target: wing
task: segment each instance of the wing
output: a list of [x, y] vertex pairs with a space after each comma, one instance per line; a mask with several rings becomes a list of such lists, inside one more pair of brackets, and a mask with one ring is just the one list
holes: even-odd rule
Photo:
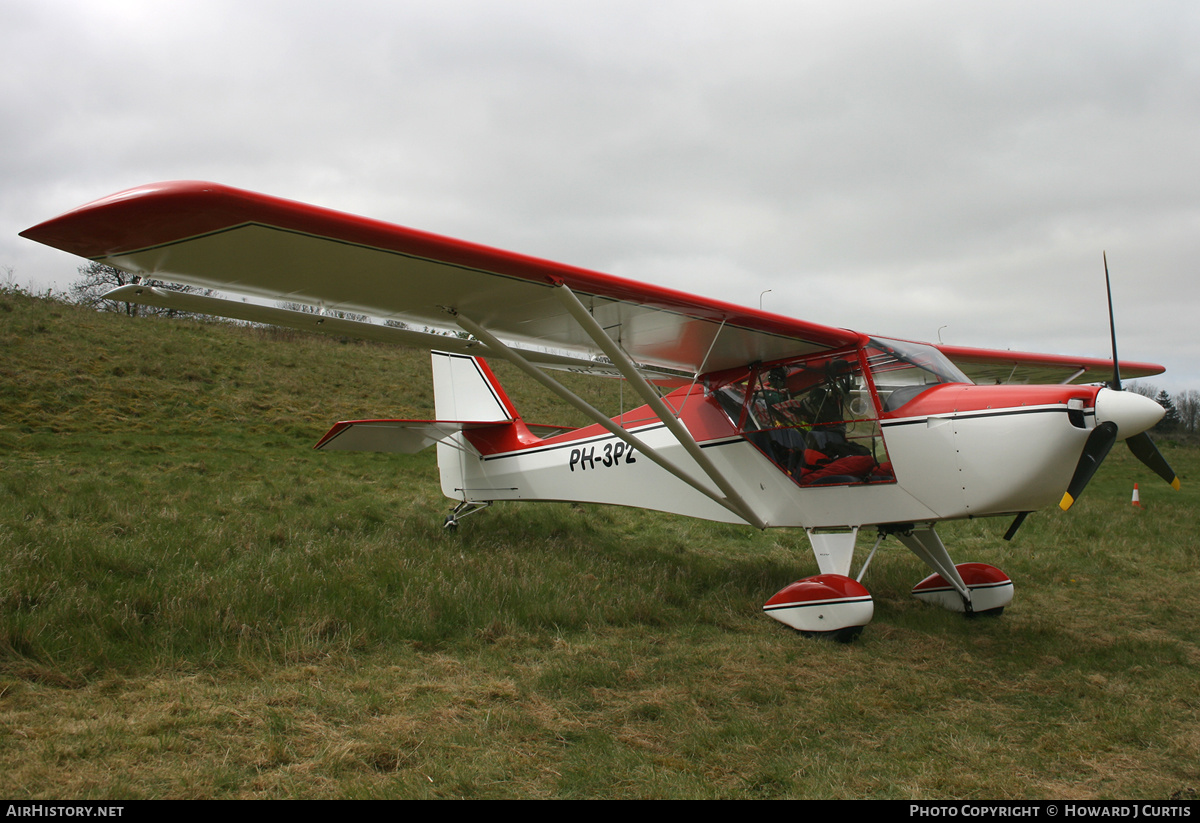
[[[853, 345], [866, 339], [856, 332], [806, 322], [312, 206], [208, 183], [186, 181], [154, 184], [111, 195], [20, 233], [27, 238], [153, 279], [221, 290], [273, 301], [299, 302], [322, 307], [327, 313], [313, 314], [244, 302], [129, 286], [110, 294], [114, 299], [472, 354], [490, 354], [488, 347], [414, 329], [451, 326], [450, 309], [520, 348], [528, 359], [551, 368], [614, 375], [596, 344], [553, 293], [555, 285], [566, 283], [644, 373], [661, 382]], [[941, 346], [941, 350], [972, 379], [981, 383], [1098, 382], [1112, 373], [1111, 360]], [[1163, 372], [1154, 364], [1122, 363], [1122, 373], [1134, 378]], [[374, 315], [384, 324], [361, 323], [329, 316], [328, 310]]]
[[[1062, 355], [1040, 354], [949, 346], [938, 346], [939, 350], [953, 361], [960, 369], [977, 384], [1013, 384], [1094, 383], [1110, 380], [1113, 373], [1112, 360]], [[1162, 373], [1165, 369], [1157, 364], [1121, 361], [1122, 378], [1138, 378]]]
[[[145, 186], [109, 196], [22, 232], [27, 238], [153, 279], [364, 314], [417, 327], [451, 325], [448, 308], [524, 350], [552, 348], [570, 359], [594, 364], [601, 360], [599, 349], [554, 294], [556, 284], [567, 284], [611, 337], [644, 369], [693, 375], [857, 344], [861, 335], [619, 278], [433, 235], [377, 221], [208, 183], [173, 182]], [[207, 309], [224, 315], [231, 307], [212, 302]], [[164, 291], [157, 300], [174, 300]]]

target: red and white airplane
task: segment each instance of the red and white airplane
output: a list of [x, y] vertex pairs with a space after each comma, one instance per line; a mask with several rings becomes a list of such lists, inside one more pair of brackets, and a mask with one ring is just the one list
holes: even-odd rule
[[[1009, 539], [1029, 512], [1057, 503], [1068, 509], [1116, 440], [1124, 440], [1145, 464], [1178, 489], [1179, 481], [1145, 433], [1164, 413], [1154, 401], [1121, 389], [1120, 378], [1162, 373], [1155, 364], [1123, 363], [1107, 360], [927, 345], [823, 326], [281, 199], [202, 182], [172, 182], [139, 187], [97, 200], [21, 233], [30, 239], [152, 279], [319, 307], [318, 314], [132, 284], [111, 292], [111, 299], [433, 349], [436, 421], [376, 420], [337, 423], [316, 448], [410, 453], [436, 442], [443, 493], [459, 503], [447, 519], [447, 527], [496, 500], [584, 501], [648, 508], [761, 528], [805, 528], [821, 573], [786, 587], [763, 606], [769, 615], [802, 632], [852, 637], [873, 617], [873, 602], [860, 581], [880, 541], [893, 535], [934, 570], [913, 594], [961, 613], [999, 613], [1012, 599], [1012, 583], [1002, 571], [980, 563], [954, 564], [935, 530], [941, 520], [999, 516], [1013, 518]], [[577, 429], [530, 426], [521, 418], [481, 356], [507, 359], [594, 421]], [[624, 378], [646, 404], [609, 418], [552, 376], [558, 370]], [[855, 578], [850, 576], [857, 535], [868, 527], [879, 537]], [[469, 338], [413, 331], [427, 326], [460, 328]], [[351, 312], [394, 322], [356, 322], [330, 313]]]

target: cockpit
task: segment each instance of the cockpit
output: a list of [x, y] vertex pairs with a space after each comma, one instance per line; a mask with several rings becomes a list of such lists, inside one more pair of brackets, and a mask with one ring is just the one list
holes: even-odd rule
[[716, 389], [717, 398], [741, 434], [801, 487], [896, 482], [879, 423], [880, 416], [897, 410], [936, 385], [972, 382], [934, 346], [872, 337], [865, 346], [752, 366], [747, 375]]

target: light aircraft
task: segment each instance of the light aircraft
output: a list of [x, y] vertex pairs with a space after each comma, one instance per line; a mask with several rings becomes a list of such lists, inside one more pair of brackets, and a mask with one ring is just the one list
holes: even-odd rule
[[[1029, 512], [1054, 504], [1069, 508], [1117, 439], [1176, 489], [1180, 482], [1145, 433], [1164, 413], [1153, 400], [1122, 390], [1121, 379], [1162, 373], [1162, 366], [1118, 362], [1109, 291], [1112, 360], [928, 345], [829, 327], [215, 184], [187, 181], [142, 186], [97, 200], [21, 233], [28, 238], [151, 279], [318, 307], [317, 314], [136, 284], [109, 293], [111, 299], [427, 348], [432, 351], [436, 420], [374, 420], [339, 422], [315, 445], [318, 449], [411, 452], [436, 443], [443, 493], [458, 503], [446, 520], [447, 528], [496, 501], [580, 501], [639, 507], [764, 528], [804, 528], [821, 573], [785, 587], [763, 606], [768, 614], [800, 632], [851, 638], [873, 617], [873, 601], [860, 580], [881, 541], [891, 535], [920, 557], [934, 572], [912, 590], [915, 596], [966, 614], [999, 613], [1012, 599], [1012, 582], [995, 566], [953, 562], [935, 529], [940, 521], [980, 517], [1011, 517], [1010, 539]], [[506, 358], [594, 422], [576, 429], [533, 426], [522, 419], [483, 358]], [[552, 375], [557, 370], [624, 378], [645, 404], [611, 418], [574, 394]], [[855, 578], [851, 576], [857, 534], [873, 528], [878, 538]], [[413, 330], [429, 326], [459, 329], [466, 335], [448, 336]], [[337, 313], [369, 314], [387, 323], [357, 322]]]

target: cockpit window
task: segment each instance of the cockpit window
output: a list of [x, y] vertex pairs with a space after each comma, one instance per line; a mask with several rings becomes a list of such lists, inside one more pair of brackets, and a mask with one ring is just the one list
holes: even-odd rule
[[867, 348], [867, 361], [884, 411], [894, 411], [931, 387], [947, 383], [969, 383], [973, 382], [935, 347], [923, 344], [872, 337]]

